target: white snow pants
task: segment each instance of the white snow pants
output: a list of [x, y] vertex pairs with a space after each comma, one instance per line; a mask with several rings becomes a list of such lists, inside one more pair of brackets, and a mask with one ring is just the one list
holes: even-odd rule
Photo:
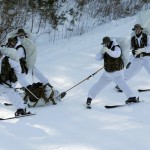
[[40, 82], [45, 84], [50, 82], [48, 80], [36, 67], [31, 68], [33, 69], [29, 69], [29, 74], [30, 74], [36, 77]]
[[48, 80], [37, 68], [33, 67], [33, 68], [28, 70], [28, 74], [24, 74], [26, 73], [20, 73], [22, 74], [18, 75], [18, 81], [21, 85], [23, 87], [27, 87], [29, 84], [27, 80], [26, 79], [26, 78], [29, 73], [29, 75], [33, 76], [32, 75], [36, 77], [39, 81], [40, 82], [44, 84], [50, 83], [49, 82]]
[[125, 94], [127, 98], [132, 97], [134, 97], [133, 93], [124, 80], [123, 76], [122, 75], [122, 71], [117, 71], [110, 73], [105, 71], [100, 78], [97, 83], [94, 84], [89, 91], [88, 96], [89, 97], [93, 99], [97, 96], [96, 95], [112, 81], [122, 89], [122, 90]]
[[0, 85], [0, 96], [2, 93], [6, 93], [5, 94], [9, 100], [17, 109], [24, 108], [25, 108], [24, 101], [23, 100], [17, 92], [15, 92], [13, 88], [10, 88], [3, 85]]
[[134, 58], [133, 61], [132, 61], [130, 66], [129, 67], [129, 68], [124, 71], [124, 79], [127, 80], [128, 80], [138, 73], [141, 69], [143, 66], [145, 68], [149, 75], [150, 75], [150, 56], [146, 56], [144, 57], [138, 58]]

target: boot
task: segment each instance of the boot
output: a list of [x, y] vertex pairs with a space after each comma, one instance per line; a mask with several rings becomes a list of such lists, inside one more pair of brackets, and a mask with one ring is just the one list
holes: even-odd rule
[[131, 103], [138, 103], [139, 101], [139, 96], [138, 98], [134, 97], [130, 97], [129, 99], [125, 101], [126, 104]]
[[26, 115], [27, 114], [31, 114], [31, 112], [27, 112], [26, 109], [27, 108], [23, 109], [17, 109], [16, 113], [15, 111], [15, 116]]
[[119, 88], [118, 84], [116, 87], [115, 85], [115, 90], [116, 88], [118, 92], [122, 92], [123, 91]]
[[88, 97], [87, 100], [86, 104], [86, 108], [91, 109], [91, 105], [90, 107], [92, 99]]
[[57, 104], [53, 98], [51, 100], [53, 104], [53, 105], [57, 105]]

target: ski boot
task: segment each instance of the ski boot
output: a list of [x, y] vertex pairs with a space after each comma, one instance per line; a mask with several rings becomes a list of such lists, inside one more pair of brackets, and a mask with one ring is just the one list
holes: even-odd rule
[[139, 100], [139, 96], [138, 98], [134, 97], [130, 97], [129, 99], [124, 102], [127, 104], [132, 103], [136, 103], [141, 102]]
[[26, 111], [26, 107], [25, 109], [17, 109], [16, 113], [15, 111], [15, 116], [26, 115], [27, 114], [31, 114], [30, 110], [29, 112]]
[[91, 109], [91, 103], [92, 99], [88, 97], [87, 99], [86, 106], [87, 109]]

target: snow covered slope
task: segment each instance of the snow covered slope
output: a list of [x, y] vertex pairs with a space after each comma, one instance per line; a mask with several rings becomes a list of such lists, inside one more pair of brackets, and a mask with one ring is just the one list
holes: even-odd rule
[[[138, 88], [149, 88], [150, 83], [149, 76], [143, 68], [140, 73], [133, 78], [128, 83], [144, 102], [130, 107], [125, 107], [108, 110], [104, 108], [104, 105], [109, 104], [122, 104], [127, 99], [123, 93], [116, 93], [114, 86], [116, 86], [112, 83], [102, 91], [92, 103], [93, 109], [89, 110], [85, 109], [85, 104], [88, 91], [95, 81], [96, 82], [99, 78], [104, 70], [102, 70], [96, 75], [80, 85], [69, 91], [64, 99], [55, 106], [50, 106], [28, 109], [32, 112], [38, 113], [35, 116], [0, 122], [0, 150], [78, 150], [149, 150], [150, 144], [149, 140], [150, 138], [150, 105], [149, 92], [141, 93], [136, 92]], [[104, 36], [129, 36], [135, 23], [135, 17], [132, 17], [110, 22], [110, 23], [102, 25], [95, 29], [81, 36], [57, 41], [53, 44], [49, 44], [48, 37], [41, 37], [37, 43], [38, 49], [38, 57], [36, 66], [48, 77], [51, 84], [57, 89], [62, 92], [65, 91], [93, 73], [103, 66], [103, 62], [97, 62], [94, 58], [95, 54], [98, 53], [101, 48], [101, 41]], [[15, 108], [11, 106], [9, 107], [3, 106], [3, 103], [8, 101], [1, 95], [0, 108], [0, 117], [10, 116], [14, 113]]]

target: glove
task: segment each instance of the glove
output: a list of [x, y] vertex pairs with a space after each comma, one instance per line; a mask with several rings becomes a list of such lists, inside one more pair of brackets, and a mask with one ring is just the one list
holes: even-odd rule
[[68, 93], [65, 92], [63, 92], [60, 94], [61, 98], [66, 97], [64, 96]]
[[101, 51], [102, 51], [102, 54], [107, 53], [110, 51], [112, 51], [106, 47], [103, 47]]
[[143, 52], [145, 52], [145, 48], [139, 48], [141, 49], [135, 50], [135, 54], [136, 56]]

